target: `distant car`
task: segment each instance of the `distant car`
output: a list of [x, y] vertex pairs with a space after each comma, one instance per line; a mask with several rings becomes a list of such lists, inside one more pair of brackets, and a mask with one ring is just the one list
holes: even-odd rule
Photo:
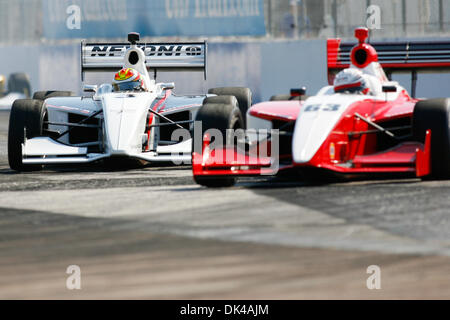
[[16, 100], [11, 110], [8, 141], [8, 153], [9, 165], [14, 170], [21, 171], [40, 170], [44, 164], [55, 164], [86, 163], [108, 158], [131, 158], [151, 162], [160, 162], [191, 163], [192, 137], [172, 137], [177, 128], [189, 133], [193, 131], [194, 121], [199, 120], [214, 126], [216, 115], [227, 118], [226, 125], [237, 128], [245, 128], [245, 120], [243, 116], [251, 105], [251, 93], [248, 88], [228, 87], [210, 89], [208, 94], [180, 96], [173, 94], [174, 83], [156, 83], [149, 75], [149, 70], [156, 74], [158, 70], [191, 71], [204, 71], [206, 76], [206, 43], [138, 43], [140, 34], [130, 33], [128, 39], [130, 44], [82, 43], [81, 52], [81, 73], [83, 77], [85, 71], [102, 71], [135, 70], [143, 86], [129, 88], [113, 87], [111, 83], [97, 85], [85, 85], [83, 90], [94, 95], [77, 97], [66, 91], [48, 91], [36, 92], [32, 99]]
[[[206, 134], [203, 138], [202, 150], [193, 153], [193, 172], [195, 181], [201, 185], [216, 187], [234, 185], [236, 177], [277, 174], [290, 169], [299, 172], [311, 179], [332, 175], [350, 178], [359, 175], [402, 175], [437, 179], [450, 178], [450, 99], [415, 99], [417, 71], [443, 71], [450, 68], [450, 42], [429, 42], [375, 43], [371, 45], [365, 42], [368, 36], [367, 28], [358, 28], [355, 32], [359, 44], [340, 43], [340, 39], [328, 39], [328, 65], [330, 85], [323, 87], [316, 95], [300, 101], [284, 101], [286, 97], [274, 98], [269, 102], [257, 103], [249, 109], [247, 116], [248, 128], [279, 129], [279, 153], [260, 157], [256, 149], [270, 149], [274, 136], [260, 141], [246, 141], [246, 150], [232, 146], [213, 148], [209, 146], [210, 139]], [[389, 74], [396, 71], [409, 71], [412, 75], [412, 85], [411, 94], [396, 82], [390, 80], [383, 69]], [[232, 157], [223, 157], [227, 150]]]
[[11, 109], [13, 102], [18, 99], [22, 99], [29, 98], [31, 94], [31, 87], [29, 78], [27, 74], [23, 73], [14, 73], [9, 76], [7, 84], [7, 88], [5, 87], [6, 81], [6, 77], [0, 74], [0, 110], [7, 110]]

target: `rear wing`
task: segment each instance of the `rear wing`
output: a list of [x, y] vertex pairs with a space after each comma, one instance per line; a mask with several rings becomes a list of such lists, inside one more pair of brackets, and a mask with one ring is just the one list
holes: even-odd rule
[[[136, 46], [140, 48], [144, 51], [146, 58], [145, 63], [148, 70], [152, 70], [156, 76], [157, 71], [203, 71], [206, 80], [206, 66], [207, 46], [206, 42], [178, 43], [136, 43]], [[123, 67], [125, 51], [132, 46], [128, 43], [88, 43], [81, 41], [81, 76], [84, 81], [84, 72], [91, 72], [116, 71]]]
[[[418, 72], [450, 72], [450, 41], [408, 41], [404, 42], [373, 42], [369, 43], [376, 49], [378, 56], [378, 60], [389, 78], [393, 72], [410, 72], [414, 74]], [[328, 76], [329, 80], [333, 78], [336, 73], [345, 68], [349, 67], [351, 50], [356, 43], [341, 43], [341, 39], [328, 39], [327, 44], [327, 56]]]

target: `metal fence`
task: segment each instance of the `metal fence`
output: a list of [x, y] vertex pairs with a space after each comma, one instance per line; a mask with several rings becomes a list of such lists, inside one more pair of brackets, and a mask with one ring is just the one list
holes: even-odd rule
[[[299, 0], [264, 0], [264, 14], [267, 34], [261, 38], [316, 39], [323, 39], [331, 37], [351, 38], [355, 27], [369, 24], [373, 29], [371, 33], [371, 38], [437, 37], [450, 36], [450, 0]], [[43, 3], [50, 0], [0, 0], [0, 43], [4, 44], [17, 43], [34, 43], [44, 41], [43, 20], [49, 17], [43, 17]], [[235, 0], [182, 0], [187, 3], [200, 1], [208, 6], [213, 2], [215, 7], [229, 3]], [[59, 0], [68, 6], [74, 1], [68, 0]]]

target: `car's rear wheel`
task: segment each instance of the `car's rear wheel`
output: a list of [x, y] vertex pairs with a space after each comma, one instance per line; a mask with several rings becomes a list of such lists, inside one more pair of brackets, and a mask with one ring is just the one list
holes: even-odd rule
[[431, 174], [424, 179], [450, 179], [450, 99], [442, 98], [419, 101], [415, 106], [413, 116], [413, 135], [415, 140], [423, 143], [425, 139], [425, 133], [429, 128], [431, 131]]
[[291, 96], [288, 94], [281, 94], [277, 95], [274, 95], [270, 97], [270, 101], [286, 101], [290, 100]]
[[271, 96], [270, 101], [284, 101], [301, 100], [305, 100], [309, 97], [305, 95], [301, 96], [293, 96], [293, 97], [289, 94], [278, 94], [280, 95], [275, 95]]
[[29, 78], [27, 74], [23, 73], [14, 73], [9, 76], [8, 83], [8, 91], [10, 92], [14, 92], [23, 93], [27, 98], [31, 96], [31, 86]]
[[[201, 148], [203, 140], [203, 135], [210, 129], [217, 129], [222, 133], [225, 143], [231, 143], [231, 137], [227, 129], [244, 129], [244, 121], [235, 96], [219, 96], [217, 97], [210, 97], [205, 100], [203, 105], [198, 112], [196, 117], [196, 121], [201, 121], [202, 125], [202, 141], [193, 144], [193, 149], [195, 151], [194, 147], [197, 146]], [[194, 176], [195, 182], [206, 187], [228, 187], [234, 185], [236, 181], [236, 178], [225, 176], [204, 177], [206, 176]]]
[[252, 105], [252, 93], [249, 88], [239, 87], [219, 87], [217, 88], [212, 88], [208, 90], [208, 94], [215, 94], [219, 96], [233, 96], [237, 99], [239, 108], [241, 112], [244, 125], [244, 128], [246, 128], [246, 115], [248, 110]]
[[18, 171], [33, 171], [42, 169], [42, 165], [34, 165], [24, 164], [22, 161], [22, 145], [26, 139], [30, 139], [37, 136], [41, 136], [43, 127], [45, 112], [45, 108], [42, 101], [33, 99], [18, 99], [13, 104], [10, 115], [8, 134], [8, 161], [11, 169]]
[[74, 93], [70, 91], [38, 91], [34, 93], [33, 98], [33, 99], [42, 100], [42, 101], [48, 98], [55, 97], [65, 97], [74, 96]]

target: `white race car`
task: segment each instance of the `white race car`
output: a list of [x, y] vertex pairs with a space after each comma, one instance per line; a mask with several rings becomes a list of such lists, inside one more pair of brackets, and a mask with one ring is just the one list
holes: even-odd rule
[[149, 70], [153, 71], [156, 77], [157, 70], [194, 71], [202, 71], [206, 74], [206, 43], [169, 43], [163, 44], [139, 43], [139, 34], [131, 32], [128, 36], [129, 44], [92, 44], [81, 42], [81, 73], [84, 80], [84, 71], [114, 71], [131, 69], [138, 72], [142, 86], [125, 88], [107, 83], [99, 85], [83, 85], [83, 91], [94, 93], [89, 96], [75, 97], [71, 92], [55, 91], [36, 92], [32, 99], [16, 100], [11, 110], [8, 141], [8, 156], [10, 168], [17, 171], [40, 170], [44, 164], [71, 163], [86, 163], [106, 158], [117, 157], [133, 158], [150, 162], [159, 162], [190, 163], [191, 159], [192, 140], [190, 134], [193, 130], [195, 120], [206, 121], [209, 127], [213, 125], [217, 114], [226, 115], [228, 122], [225, 126], [229, 128], [245, 128], [245, 120], [243, 116], [251, 105], [251, 92], [248, 88], [228, 87], [210, 89], [206, 95], [178, 96], [172, 93], [174, 83], [156, 83], [149, 75]]

